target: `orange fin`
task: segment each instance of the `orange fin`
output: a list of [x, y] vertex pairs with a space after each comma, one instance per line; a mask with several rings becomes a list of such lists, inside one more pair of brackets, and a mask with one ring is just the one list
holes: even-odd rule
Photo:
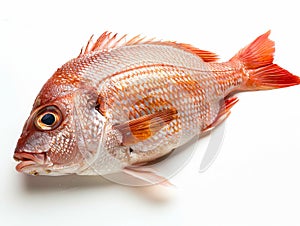
[[240, 50], [230, 61], [238, 60], [238, 61], [242, 62], [247, 69], [254, 69], [271, 64], [272, 63], [274, 58], [273, 59], [274, 50], [275, 52], [274, 42], [267, 37], [269, 36], [271, 31], [269, 31], [255, 39], [254, 41], [247, 46]]
[[255, 90], [265, 90], [269, 89], [282, 88], [296, 85], [300, 84], [300, 79], [299, 77], [292, 74], [286, 70], [275, 64], [270, 64], [270, 65], [253, 70], [249, 70], [249, 77], [246, 83], [246, 89]]
[[142, 181], [141, 184], [146, 186], [149, 185], [154, 185], [159, 184], [168, 187], [174, 187], [174, 185], [168, 181], [165, 177], [162, 176], [157, 172], [153, 169], [148, 167], [127, 167], [123, 169], [123, 172], [138, 179]]
[[93, 44], [93, 34], [90, 38], [85, 48], [82, 48], [80, 53], [79, 56], [96, 51], [106, 50], [116, 48], [122, 46], [126, 46], [138, 44], [143, 43], [148, 43], [152, 41], [154, 39], [146, 39], [145, 37], [141, 37], [140, 35], [135, 36], [129, 40], [127, 42], [126, 39], [127, 35], [124, 35], [120, 37], [116, 37], [119, 35], [117, 33], [113, 34], [112, 32], [105, 31]]
[[246, 81], [243, 90], [263, 90], [268, 89], [281, 88], [300, 84], [300, 80], [299, 77], [292, 74], [286, 70], [275, 64], [273, 64], [273, 57], [275, 49], [273, 41], [268, 38], [270, 31], [260, 36], [247, 46], [239, 51], [230, 61], [239, 61], [244, 65], [246, 77], [245, 78]]
[[230, 110], [238, 101], [238, 98], [236, 97], [230, 97], [225, 99], [221, 106], [221, 108], [217, 117], [215, 121], [201, 132], [209, 132], [214, 128], [222, 123], [230, 114], [231, 113]]
[[170, 42], [163, 42], [166, 44], [171, 45], [175, 47], [179, 48], [183, 50], [188, 51], [196, 55], [201, 58], [204, 62], [214, 62], [218, 60], [219, 59], [217, 55], [216, 54], [209, 51], [203, 50], [201, 50], [189, 44], [182, 43]]
[[152, 114], [146, 115], [136, 119], [131, 120], [119, 125], [114, 125], [113, 128], [119, 131], [122, 135], [122, 144], [126, 146], [134, 144], [140, 141], [142, 141], [152, 136], [165, 126], [165, 125], [169, 123], [176, 118], [177, 118], [177, 110], [173, 108], [172, 109], [168, 109], [160, 111], [157, 112]]
[[105, 31], [93, 44], [93, 34], [90, 38], [85, 48], [82, 48], [79, 56], [96, 51], [106, 50], [115, 48], [123, 46], [129, 46], [141, 44], [148, 44], [167, 45], [187, 51], [192, 53], [202, 58], [206, 62], [210, 62], [218, 60], [218, 58], [216, 54], [205, 50], [201, 50], [188, 44], [172, 42], [173, 41], [161, 41], [154, 38], [147, 39], [147, 38], [140, 35], [135, 36], [127, 41], [126, 39], [127, 35], [120, 36], [119, 38], [117, 33], [113, 34], [112, 32]]

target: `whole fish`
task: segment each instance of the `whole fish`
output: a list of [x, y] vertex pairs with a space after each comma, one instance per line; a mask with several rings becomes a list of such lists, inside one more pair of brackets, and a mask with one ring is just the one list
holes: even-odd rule
[[95, 43], [92, 37], [77, 57], [71, 60], [58, 69], [42, 88], [35, 101], [30, 115], [25, 124], [13, 156], [19, 163], [16, 167], [17, 171], [35, 175], [61, 175], [68, 174], [91, 175], [103, 175], [119, 172], [124, 172], [134, 177], [154, 183], [162, 178], [149, 168], [148, 164], [166, 155], [176, 148], [213, 129], [229, 116], [231, 107], [238, 101], [234, 95], [237, 91], [256, 90], [264, 90], [298, 85], [300, 81], [299, 77], [293, 75], [286, 70], [273, 63], [274, 43], [268, 38], [270, 30], [241, 50], [227, 62], [219, 63], [216, 54], [196, 48], [188, 44], [144, 38], [136, 36], [128, 41], [126, 35], [121, 37], [110, 32], [103, 33]]

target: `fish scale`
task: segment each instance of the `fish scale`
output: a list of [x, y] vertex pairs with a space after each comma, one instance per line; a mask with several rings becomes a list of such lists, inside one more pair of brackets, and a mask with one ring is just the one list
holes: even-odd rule
[[[105, 78], [103, 83], [108, 83], [105, 90], [106, 85], [102, 85], [102, 89], [100, 95], [104, 92], [104, 95], [108, 93], [107, 89], [114, 90], [113, 95], [107, 95], [106, 108], [113, 109], [114, 114], [111, 116], [113, 124], [120, 124], [133, 119], [141, 117], [148, 111], [144, 111], [139, 105], [148, 105], [148, 109], [152, 114], [156, 111], [173, 107], [177, 109], [179, 117], [152, 137], [131, 147], [136, 152], [141, 151], [143, 152], [157, 150], [170, 145], [170, 136], [174, 136], [176, 141], [168, 148], [164, 152], [169, 152], [170, 148], [178, 146], [186, 142], [193, 136], [198, 135], [204, 127], [212, 123], [215, 117], [210, 117], [207, 116], [219, 113], [219, 102], [212, 105], [216, 109], [210, 109], [211, 106], [205, 103], [210, 101], [205, 92], [206, 86], [210, 84], [207, 79], [201, 80], [201, 76], [198, 76], [199, 71], [195, 70], [177, 67], [170, 65], [149, 65], [136, 69], [132, 68], [126, 72], [110, 76], [107, 82]], [[157, 102], [153, 105], [150, 105], [146, 102], [139, 101], [136, 97], [138, 93], [145, 99], [150, 96], [165, 103], [165, 107]], [[146, 93], [140, 93], [140, 86], [143, 86], [143, 83], [149, 87]], [[126, 106], [122, 105], [121, 100], [125, 96], [130, 101]], [[118, 84], [129, 84], [125, 87], [119, 87]], [[154, 140], [162, 140], [158, 145]], [[176, 130], [171, 129], [175, 127], [181, 128]], [[195, 82], [194, 77], [200, 80]], [[133, 111], [131, 106], [135, 106]], [[161, 155], [166, 154], [161, 151]]]
[[265, 33], [241, 50], [227, 62], [219, 63], [216, 54], [196, 48], [188, 44], [148, 39], [136, 36], [128, 40], [126, 36], [119, 37], [111, 32], [104, 32], [94, 44], [92, 38], [77, 57], [71, 60], [58, 69], [42, 88], [34, 103], [32, 111], [24, 126], [22, 133], [15, 150], [14, 158], [21, 162], [15, 167], [18, 171], [36, 175], [61, 175], [65, 174], [100, 175], [122, 172], [144, 181], [146, 185], [162, 182], [167, 180], [149, 167], [145, 168], [141, 164], [149, 164], [164, 157], [174, 149], [215, 128], [229, 116], [231, 107], [237, 102], [237, 97], [233, 96], [236, 91], [276, 89], [300, 84], [300, 78], [273, 63], [274, 43], [268, 37], [270, 32]]

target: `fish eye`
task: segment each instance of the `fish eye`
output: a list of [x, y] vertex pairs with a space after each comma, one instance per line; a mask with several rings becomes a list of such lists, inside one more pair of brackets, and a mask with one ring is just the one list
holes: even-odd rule
[[42, 116], [41, 121], [42, 123], [48, 126], [52, 126], [55, 122], [55, 115], [51, 112], [52, 113], [47, 113]]
[[51, 105], [52, 106], [47, 106], [39, 110], [36, 114], [34, 123], [37, 129], [44, 131], [47, 130], [52, 130], [56, 128], [61, 124], [62, 120], [62, 114], [58, 107]]

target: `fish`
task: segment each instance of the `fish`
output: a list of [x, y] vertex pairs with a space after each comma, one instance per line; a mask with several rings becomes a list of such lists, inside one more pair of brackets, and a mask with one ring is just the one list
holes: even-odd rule
[[151, 164], [165, 157], [175, 149], [204, 134], [208, 133], [219, 125], [230, 115], [231, 109], [238, 101], [236, 92], [277, 89], [300, 84], [300, 78], [274, 63], [275, 42], [269, 39], [270, 31], [263, 34], [241, 50], [228, 61], [221, 63], [215, 53], [197, 48], [189, 44], [172, 41], [165, 41], [154, 39], [148, 39], [140, 35], [130, 38], [106, 31], [96, 41], [92, 36], [85, 47], [81, 49], [80, 54], [61, 66], [44, 85], [35, 99], [30, 115], [26, 121], [14, 152], [14, 158], [18, 163], [15, 170], [24, 174], [57, 176], [70, 174], [85, 175], [106, 175], [121, 172], [152, 184], [160, 182], [168, 183], [167, 179], [151, 168]]

